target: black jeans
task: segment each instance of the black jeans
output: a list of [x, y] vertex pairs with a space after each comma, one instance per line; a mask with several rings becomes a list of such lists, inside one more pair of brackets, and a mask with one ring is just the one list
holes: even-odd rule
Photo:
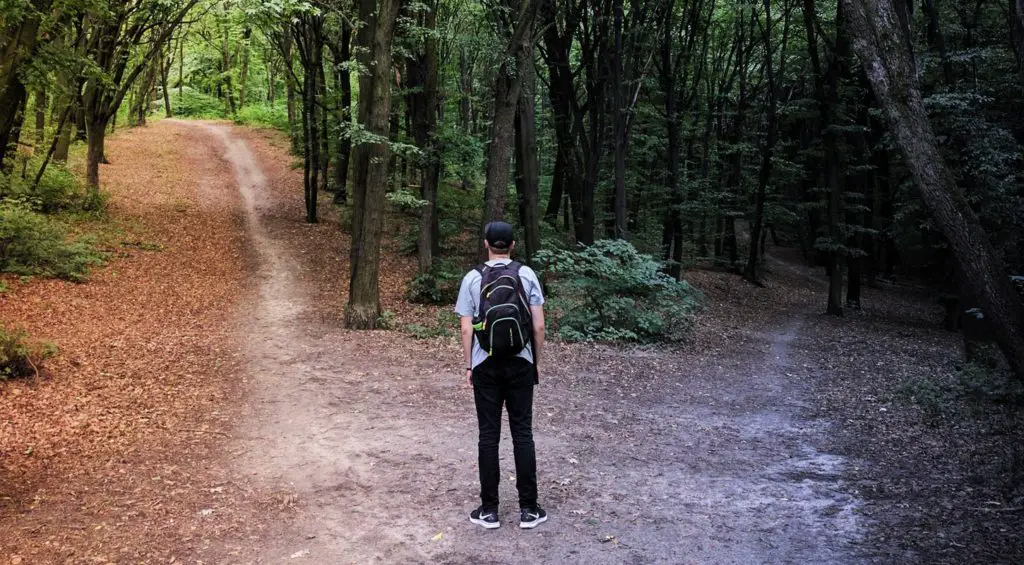
[[479, 438], [478, 453], [482, 508], [486, 510], [498, 510], [500, 476], [498, 450], [500, 438], [502, 405], [506, 405], [512, 438], [520, 508], [534, 508], [537, 504], [536, 458], [532, 430], [532, 408], [535, 371], [533, 364], [519, 357], [507, 360], [488, 359], [473, 370], [474, 395], [479, 426]]

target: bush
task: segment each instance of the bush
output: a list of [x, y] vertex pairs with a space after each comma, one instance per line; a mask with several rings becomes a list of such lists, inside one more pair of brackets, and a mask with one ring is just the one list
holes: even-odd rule
[[435, 320], [433, 324], [429, 326], [423, 324], [417, 323], [410, 324], [406, 326], [406, 332], [416, 339], [426, 339], [438, 337], [450, 337], [458, 334], [458, 317], [452, 312], [443, 310], [437, 312]]
[[289, 130], [289, 126], [286, 106], [280, 105], [273, 106], [261, 105], [250, 105], [239, 109], [235, 116], [234, 121], [239, 124], [269, 127], [286, 132]]
[[56, 354], [56, 348], [52, 343], [44, 342], [33, 342], [29, 340], [25, 331], [21, 329], [9, 331], [0, 323], [0, 380], [36, 375], [44, 360], [49, 358]]
[[[90, 210], [94, 204], [93, 200], [75, 175], [62, 164], [51, 162], [40, 179], [38, 186], [32, 187], [35, 174], [30, 174], [24, 179], [18, 174], [0, 176], [0, 198], [17, 200], [29, 206], [32, 210], [48, 214], [64, 211]], [[29, 171], [37, 170], [41, 163], [40, 159], [36, 159], [28, 165]]]
[[410, 282], [405, 296], [410, 302], [422, 304], [454, 304], [458, 294], [459, 286], [463, 273], [454, 269], [451, 262], [436, 259], [430, 272], [416, 275]]
[[38, 275], [76, 281], [81, 281], [87, 276], [92, 266], [102, 264], [103, 254], [97, 251], [85, 240], [68, 241], [66, 228], [57, 221], [37, 213], [22, 201], [5, 201], [0, 203], [0, 270], [22, 275]]
[[558, 336], [568, 341], [589, 340], [639, 342], [676, 341], [684, 338], [701, 303], [701, 293], [684, 281], [677, 281], [661, 272], [662, 264], [650, 256], [641, 254], [628, 242], [621, 240], [603, 240], [577, 251], [545, 250], [538, 252], [537, 259], [549, 283], [549, 308]]
[[203, 119], [222, 119], [226, 117], [223, 102], [215, 97], [190, 88], [185, 88], [181, 96], [177, 96], [178, 89], [172, 90], [171, 107], [174, 116]]

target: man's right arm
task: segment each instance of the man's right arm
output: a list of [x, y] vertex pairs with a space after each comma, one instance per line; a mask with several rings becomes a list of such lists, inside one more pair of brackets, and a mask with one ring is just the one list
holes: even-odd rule
[[532, 352], [535, 366], [538, 365], [541, 352], [543, 349], [545, 341], [545, 325], [543, 305], [531, 305], [530, 308], [532, 318], [533, 340]]

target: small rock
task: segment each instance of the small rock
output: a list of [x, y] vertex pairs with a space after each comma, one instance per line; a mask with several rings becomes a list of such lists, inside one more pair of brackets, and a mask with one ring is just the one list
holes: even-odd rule
[[306, 557], [310, 555], [310, 550], [306, 549], [304, 549], [294, 553], [289, 557], [292, 559], [301, 558]]

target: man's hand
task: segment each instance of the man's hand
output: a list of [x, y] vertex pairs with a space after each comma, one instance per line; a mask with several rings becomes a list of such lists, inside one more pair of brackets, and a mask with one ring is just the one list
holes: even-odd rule
[[473, 386], [472, 379], [472, 370], [470, 369], [466, 369], [467, 386], [471, 387]]

